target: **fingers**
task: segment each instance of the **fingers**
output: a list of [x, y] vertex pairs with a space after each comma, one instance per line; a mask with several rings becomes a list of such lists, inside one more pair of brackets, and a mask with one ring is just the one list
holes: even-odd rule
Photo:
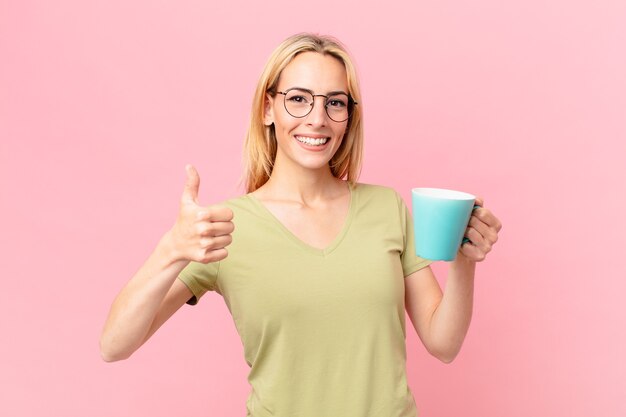
[[204, 221], [196, 223], [196, 232], [199, 236], [204, 237], [213, 237], [226, 235], [231, 234], [234, 230], [234, 223], [230, 222], [213, 222]]
[[476, 216], [472, 216], [470, 219], [468, 229], [472, 228], [478, 232], [482, 238], [486, 239], [492, 244], [496, 243], [498, 239], [497, 231], [482, 221]]
[[197, 233], [201, 236], [219, 236], [232, 233], [234, 229], [234, 225], [232, 221], [233, 217], [233, 213], [230, 208], [223, 206], [216, 205], [210, 207], [202, 208], [196, 212], [196, 217]]
[[201, 249], [209, 250], [213, 250], [220, 249], [224, 248], [232, 243], [232, 235], [222, 235], [224, 236], [210, 237], [204, 237], [200, 239], [199, 245]]
[[198, 204], [198, 195], [200, 182], [200, 178], [196, 168], [189, 164], [185, 168], [187, 177], [182, 197], [182, 201], [188, 203], [193, 203]]
[[502, 226], [499, 220], [487, 209], [482, 206], [484, 202], [481, 198], [477, 198], [475, 205], [481, 205], [481, 207], [473, 210], [468, 226], [465, 232], [465, 236], [471, 241], [461, 245], [461, 251], [469, 258], [477, 262], [484, 260], [487, 254], [491, 251], [493, 246], [498, 241], [498, 233]]
[[496, 233], [500, 231], [502, 227], [502, 225], [498, 218], [495, 217], [491, 211], [481, 206], [482, 207], [476, 209], [472, 212], [472, 216], [477, 218], [489, 227], [493, 229]]
[[466, 257], [471, 260], [475, 262], [479, 262], [483, 261], [486, 257], [486, 255], [481, 249], [469, 242], [467, 242], [461, 246], [460, 252]]
[[190, 259], [197, 262], [206, 263], [219, 261], [226, 258], [228, 254], [226, 247], [232, 243], [232, 235], [228, 234], [215, 236], [212, 235], [200, 237], [194, 247], [193, 255]]
[[486, 254], [491, 251], [493, 243], [489, 239], [485, 238], [482, 234], [472, 227], [468, 227], [466, 231], [465, 236], [471, 241], [465, 244], [470, 244], [474, 246], [479, 249], [482, 253]]
[[190, 259], [197, 262], [206, 263], [217, 262], [223, 260], [228, 256], [228, 252], [226, 248], [219, 248], [221, 249], [209, 250], [204, 250], [200, 249], [197, 256]]
[[231, 209], [225, 206], [217, 205], [212, 206], [203, 208], [197, 211], [196, 216], [196, 220], [200, 221], [223, 222], [230, 222], [233, 218], [233, 213]]
[[223, 206], [216, 205], [214, 206], [199, 208], [196, 210], [193, 222], [196, 235], [200, 237], [209, 237], [211, 238], [220, 236], [229, 235], [233, 232], [234, 228], [233, 217], [233, 213], [230, 208]]

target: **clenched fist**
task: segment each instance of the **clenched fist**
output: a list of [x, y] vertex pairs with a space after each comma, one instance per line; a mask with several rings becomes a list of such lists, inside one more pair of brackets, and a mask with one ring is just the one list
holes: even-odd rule
[[193, 166], [187, 164], [186, 168], [187, 178], [184, 191], [181, 198], [178, 217], [176, 222], [169, 233], [176, 259], [207, 263], [219, 261], [227, 257], [228, 253], [225, 247], [232, 242], [231, 234], [234, 229], [232, 210], [224, 206], [216, 205], [204, 207], [199, 205], [197, 198], [200, 182], [199, 174]]

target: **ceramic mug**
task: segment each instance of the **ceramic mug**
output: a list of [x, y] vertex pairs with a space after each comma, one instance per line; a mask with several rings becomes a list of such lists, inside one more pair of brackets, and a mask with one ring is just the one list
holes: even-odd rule
[[453, 261], [461, 245], [469, 240], [464, 235], [473, 209], [478, 207], [475, 203], [476, 196], [464, 192], [435, 188], [413, 188], [412, 193], [412, 199], [415, 246], [417, 256], [431, 260]]

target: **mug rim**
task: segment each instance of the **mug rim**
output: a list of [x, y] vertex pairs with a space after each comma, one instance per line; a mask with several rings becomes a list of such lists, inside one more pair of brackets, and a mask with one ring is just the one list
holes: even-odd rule
[[442, 199], [465, 200], [474, 200], [477, 198], [472, 194], [460, 191], [441, 188], [423, 187], [422, 187], [412, 189], [412, 194], [424, 197]]

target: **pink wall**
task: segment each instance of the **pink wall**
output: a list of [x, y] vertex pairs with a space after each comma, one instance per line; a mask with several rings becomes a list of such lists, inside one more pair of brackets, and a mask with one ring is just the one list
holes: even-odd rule
[[[0, 200], [2, 288], [0, 292], [0, 416], [243, 416], [248, 389], [241, 345], [221, 297], [209, 294], [197, 308], [184, 308], [130, 360], [107, 365], [99, 359], [98, 337], [111, 301], [174, 221], [188, 161], [202, 174], [201, 201], [207, 205], [237, 194], [242, 140], [255, 81], [269, 53], [281, 39], [302, 29], [334, 34], [347, 43], [360, 68], [366, 123], [366, 163], [361, 181], [393, 186], [408, 200], [411, 186], [438, 186], [478, 193], [504, 224], [499, 243], [478, 270], [475, 317], [461, 355], [449, 366], [428, 356], [412, 330], [408, 337], [410, 382], [423, 417], [626, 416], [625, 266], [626, 94], [626, 2], [622, 1], [495, 1], [386, 2], [368, 6], [361, 1], [272, 2], [134, 1], [62, 1], [0, 1]], [[443, 282], [447, 265], [438, 263], [434, 269]]]

